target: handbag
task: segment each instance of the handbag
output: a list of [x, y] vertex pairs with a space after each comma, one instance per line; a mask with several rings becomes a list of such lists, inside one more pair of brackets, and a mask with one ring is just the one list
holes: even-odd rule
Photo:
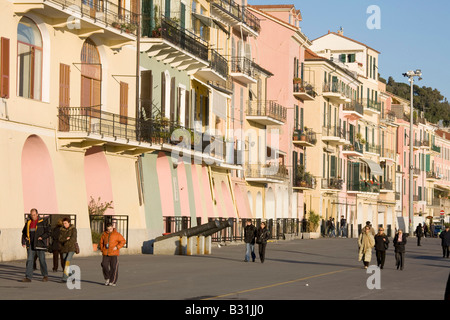
[[78, 243], [75, 243], [75, 253], [78, 254], [80, 253], [80, 249]]

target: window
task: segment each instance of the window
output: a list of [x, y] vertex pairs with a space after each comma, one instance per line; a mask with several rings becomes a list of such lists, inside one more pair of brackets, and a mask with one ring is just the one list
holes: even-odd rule
[[19, 22], [17, 31], [18, 35], [18, 60], [17, 64], [18, 68], [17, 83], [18, 96], [39, 100], [41, 100], [42, 82], [42, 47], [43, 47], [41, 34], [35, 23], [30, 19], [24, 16]]
[[96, 113], [101, 110], [101, 75], [102, 71], [100, 57], [96, 45], [88, 38], [83, 44], [81, 54], [81, 107], [86, 108], [86, 111], [90, 112], [93, 117]]

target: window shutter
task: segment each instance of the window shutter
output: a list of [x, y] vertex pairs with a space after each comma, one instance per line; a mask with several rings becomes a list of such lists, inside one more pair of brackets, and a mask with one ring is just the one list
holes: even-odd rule
[[70, 131], [69, 112], [68, 108], [70, 105], [70, 66], [64, 64], [60, 64], [59, 90], [59, 131], [67, 132]]
[[140, 94], [141, 106], [142, 109], [144, 114], [142, 115], [144, 119], [148, 119], [151, 118], [152, 112], [152, 100], [153, 84], [153, 80], [152, 71], [150, 70], [144, 70], [146, 71], [141, 71], [141, 90]]
[[128, 84], [124, 82], [120, 82], [120, 123], [123, 124], [127, 124], [128, 110]]
[[176, 112], [175, 111], [176, 92], [175, 83], [175, 77], [173, 77], [171, 78], [170, 95], [170, 121], [172, 122], [176, 121], [175, 116]]
[[161, 72], [161, 109], [160, 107], [161, 119], [164, 117], [165, 117], [165, 106], [166, 102], [165, 100], [166, 96], [165, 92], [166, 86], [165, 76], [164, 72]]
[[191, 112], [190, 109], [191, 111], [190, 95], [190, 91], [186, 90], [185, 95], [185, 127], [187, 128], [191, 128], [189, 121]]
[[330, 177], [336, 177], [336, 157], [332, 155], [330, 161]]
[[0, 46], [1, 51], [0, 56], [0, 93], [0, 97], [5, 98], [9, 98], [9, 78], [10, 74], [9, 70], [10, 66], [10, 39], [1, 37], [1, 41]]

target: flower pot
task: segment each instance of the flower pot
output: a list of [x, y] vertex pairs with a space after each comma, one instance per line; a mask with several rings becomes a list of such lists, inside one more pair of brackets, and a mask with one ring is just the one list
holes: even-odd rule
[[93, 245], [93, 250], [95, 253], [98, 249], [98, 244], [96, 243], [94, 244]]

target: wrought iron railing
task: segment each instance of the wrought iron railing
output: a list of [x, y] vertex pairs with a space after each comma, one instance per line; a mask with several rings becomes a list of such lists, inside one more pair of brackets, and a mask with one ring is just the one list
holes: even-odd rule
[[211, 68], [225, 78], [229, 77], [228, 76], [228, 61], [221, 55], [216, 51], [210, 48], [209, 52], [210, 54], [209, 59]]
[[321, 188], [323, 189], [327, 189], [342, 190], [343, 186], [343, 180], [338, 178], [322, 178], [321, 184]]
[[252, 78], [255, 78], [256, 73], [254, 72], [256, 71], [252, 61], [249, 59], [245, 57], [232, 57], [231, 62], [231, 72], [236, 73], [242, 73]]
[[253, 164], [245, 163], [245, 174], [246, 178], [257, 178], [276, 179], [280, 179], [285, 180], [289, 178], [289, 173], [287, 167], [284, 165], [278, 164]]
[[252, 29], [257, 32], [261, 30], [260, 21], [257, 17], [244, 7], [238, 4], [232, 0], [211, 0], [211, 4], [215, 7], [230, 15], [230, 16], [236, 20], [241, 21], [247, 25]]
[[122, 30], [122, 31], [136, 35], [137, 25], [139, 14], [132, 12], [117, 4], [111, 1], [105, 0], [43, 0], [43, 2], [51, 2], [62, 6], [63, 10], [67, 8], [78, 13], [83, 17], [87, 17], [92, 19], [96, 22], [100, 22], [106, 25]]
[[90, 226], [92, 234], [102, 234], [106, 229], [106, 224], [111, 223], [116, 231], [120, 233], [126, 240], [125, 248], [128, 248], [128, 237], [129, 219], [128, 215], [90, 215]]
[[263, 116], [268, 117], [284, 122], [286, 121], [287, 109], [274, 101], [268, 100], [248, 100], [248, 107], [246, 111], [246, 116]]
[[310, 84], [305, 81], [301, 81], [301, 83], [294, 83], [293, 86], [293, 92], [296, 93], [305, 93], [309, 95], [314, 98], [318, 95], [317, 94], [313, 85]]

